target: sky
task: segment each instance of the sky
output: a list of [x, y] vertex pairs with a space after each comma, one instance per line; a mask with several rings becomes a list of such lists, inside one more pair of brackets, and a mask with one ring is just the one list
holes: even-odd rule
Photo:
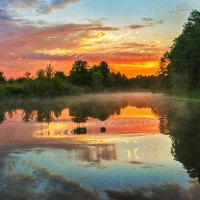
[[194, 9], [200, 10], [200, 0], [0, 0], [0, 71], [3, 71], [7, 77], [18, 77], [23, 75], [25, 71], [29, 71], [34, 75], [39, 68], [45, 68], [49, 63], [58, 71], [63, 70], [67, 75], [74, 61], [79, 59], [88, 61], [89, 65], [97, 64], [104, 60], [108, 62], [110, 67], [113, 72], [119, 71], [129, 77], [133, 77], [137, 75], [153, 75], [157, 71], [160, 58], [165, 51], [169, 50], [174, 40], [181, 32], [190, 12]]

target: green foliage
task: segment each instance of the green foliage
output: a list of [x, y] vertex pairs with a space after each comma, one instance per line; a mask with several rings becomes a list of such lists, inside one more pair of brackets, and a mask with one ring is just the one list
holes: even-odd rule
[[170, 62], [169, 57], [169, 52], [167, 52], [169, 51], [165, 52], [163, 56], [161, 57], [159, 65], [159, 70], [158, 68], [157, 74], [161, 76], [167, 76], [168, 74], [168, 66]]
[[63, 73], [65, 72], [60, 71], [56, 71], [55, 74], [55, 78], [65, 80], [67, 80], [67, 76]]
[[119, 71], [117, 74], [112, 73], [114, 74], [112, 74], [115, 81], [115, 85], [117, 85], [117, 87], [122, 88], [123, 88], [123, 89], [128, 87], [129, 85], [129, 81], [127, 77], [123, 74], [122, 75]]
[[31, 73], [26, 71], [24, 74], [23, 78], [27, 80], [30, 80], [31, 78]]
[[114, 73], [110, 73], [110, 75], [109, 73], [105, 79], [104, 77], [104, 85], [108, 87], [114, 87], [115, 85], [115, 77]]
[[0, 97], [4, 97], [6, 94], [5, 86], [4, 85], [0, 83]]
[[50, 65], [49, 65], [44, 69], [39, 69], [36, 73], [36, 78], [39, 79], [50, 79], [54, 78], [56, 72], [55, 72], [53, 67]]
[[168, 66], [168, 74], [169, 78], [170, 88], [173, 92], [186, 93], [192, 90], [199, 90], [200, 86], [200, 50], [200, 12], [193, 10], [188, 18], [188, 22], [184, 26], [183, 32], [179, 37], [174, 40], [174, 43], [169, 53], [169, 57], [170, 63]]
[[26, 84], [25, 86], [27, 87], [26, 91], [29, 91], [29, 93], [34, 95], [37, 96], [59, 96], [72, 94], [76, 94], [81, 93], [81, 89], [71, 84], [67, 81], [63, 81], [62, 79], [54, 78], [56, 79], [46, 80], [47, 79], [40, 80], [42, 79], [35, 80], [32, 82]]
[[87, 65], [87, 61], [77, 60], [73, 65], [71, 71], [70, 69], [70, 74], [69, 78], [71, 83], [77, 85], [81, 86], [90, 85], [91, 81], [91, 75], [88, 64]]
[[54, 78], [55, 72], [53, 67], [49, 64], [46, 68], [45, 70], [45, 74], [47, 79], [51, 79]]
[[131, 78], [129, 81], [130, 87], [134, 89], [141, 90], [141, 89], [148, 90], [155, 92], [163, 92], [167, 91], [167, 76], [161, 76], [163, 75], [156, 76], [150, 75], [152, 76], [145, 76], [139, 75], [135, 78]]
[[126, 76], [119, 73], [120, 72], [116, 73], [111, 72], [111, 71], [108, 64], [104, 61], [103, 61], [98, 65], [94, 65], [94, 66], [90, 68], [87, 63], [86, 61], [77, 60], [74, 64], [70, 72], [69, 79], [72, 84], [79, 86], [85, 87], [87, 91], [98, 91], [106, 88], [109, 89], [113, 88], [120, 89], [128, 89], [129, 85], [129, 81], [127, 77]]
[[0, 83], [4, 83], [6, 80], [3, 72], [0, 71]]
[[98, 90], [102, 89], [103, 85], [103, 77], [104, 79], [103, 75], [99, 69], [97, 69], [93, 68], [91, 71], [91, 88], [94, 90]]
[[104, 61], [102, 61], [99, 66], [99, 70], [100, 70], [103, 76], [103, 84], [106, 86], [111, 86], [109, 85], [109, 81], [108, 78], [109, 80], [110, 70], [108, 64]]
[[55, 72], [53, 68], [49, 65], [44, 69], [40, 69], [37, 71], [37, 75], [35, 79], [31, 78], [31, 74], [32, 73], [26, 72], [22, 78], [19, 78], [15, 80], [14, 79], [10, 79], [4, 83], [0, 83], [0, 97], [11, 96], [39, 96], [43, 97], [48, 96], [59, 96], [66, 95], [79, 94], [83, 92], [83, 89], [71, 84], [67, 79], [63, 72]]
[[37, 80], [38, 79], [45, 79], [46, 75], [45, 77], [45, 70], [43, 69], [39, 69], [36, 73]]
[[104, 61], [102, 61], [99, 66], [99, 68], [104, 77], [107, 77], [110, 72], [110, 70], [108, 64]]

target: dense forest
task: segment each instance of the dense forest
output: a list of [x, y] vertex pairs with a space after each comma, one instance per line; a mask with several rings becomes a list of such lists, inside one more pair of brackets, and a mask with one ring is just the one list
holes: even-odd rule
[[161, 77], [166, 77], [165, 84], [168, 89], [171, 93], [180, 94], [184, 94], [193, 95], [196, 97], [200, 97], [200, 39], [200, 12], [194, 9], [191, 13], [188, 19], [188, 22], [184, 25], [183, 30], [180, 36], [175, 39], [170, 51], [165, 53], [162, 57], [160, 63], [160, 67], [158, 72]]
[[190, 15], [187, 22], [184, 26], [183, 31], [180, 36], [176, 38], [169, 52], [167, 52], [161, 57], [158, 71], [156, 75], [146, 76], [139, 75], [133, 78], [128, 78], [119, 72], [115, 73], [111, 71], [107, 62], [103, 61], [98, 65], [90, 66], [88, 65], [87, 61], [77, 60], [73, 65], [68, 76], [67, 76], [61, 71], [55, 71], [51, 64], [44, 69], [40, 69], [36, 72], [36, 76], [34, 78], [29, 72], [25, 72], [24, 76], [16, 79], [10, 78], [11, 79], [6, 79], [3, 72], [0, 72], [0, 97], [13, 96], [53, 96], [75, 94], [79, 94], [91, 92], [108, 91], [137, 90], [149, 90], [155, 92], [166, 92], [177, 95], [187, 95], [199, 98], [200, 96], [200, 51], [200, 12], [196, 10], [193, 10]]

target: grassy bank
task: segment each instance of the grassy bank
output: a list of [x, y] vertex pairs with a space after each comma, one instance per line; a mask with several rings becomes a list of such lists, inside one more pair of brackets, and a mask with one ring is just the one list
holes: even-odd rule
[[71, 95], [82, 94], [86, 92], [86, 89], [71, 84], [71, 83], [57, 79], [53, 79], [55, 80], [31, 80], [19, 82], [13, 81], [15, 82], [0, 84], [0, 96], [1, 98], [12, 97], [32, 97], [39, 96], [37, 97], [50, 96], [60, 96]]

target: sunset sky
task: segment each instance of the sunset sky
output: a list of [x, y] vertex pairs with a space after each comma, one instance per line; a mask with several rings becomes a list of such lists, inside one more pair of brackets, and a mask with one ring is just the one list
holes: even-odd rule
[[30, 71], [34, 75], [37, 69], [46, 67], [47, 64], [52, 64], [56, 70], [63, 70], [67, 75], [73, 62], [78, 59], [87, 60], [90, 65], [97, 63], [103, 60], [107, 61], [114, 72], [119, 71], [130, 77], [140, 74], [146, 75], [155, 74], [160, 57], [172, 44], [174, 38], [178, 36], [181, 32], [190, 12], [194, 9], [200, 10], [200, 0], [0, 0], [0, 71], [3, 71], [7, 77], [17, 77], [23, 75], [25, 71]]

